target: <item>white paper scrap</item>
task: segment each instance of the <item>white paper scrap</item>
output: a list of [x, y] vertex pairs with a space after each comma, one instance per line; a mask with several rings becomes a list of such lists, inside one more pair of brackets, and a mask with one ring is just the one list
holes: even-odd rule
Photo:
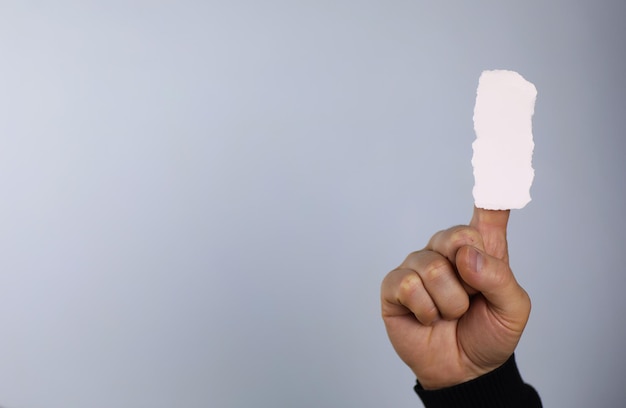
[[480, 208], [494, 210], [517, 209], [523, 208], [531, 200], [530, 189], [534, 176], [532, 165], [532, 157], [534, 146], [532, 131], [532, 118], [537, 92], [535, 86], [516, 72], [504, 70], [483, 71], [480, 77], [473, 117], [476, 138], [472, 145], [473, 149], [472, 163], [475, 182], [473, 193], [475, 205]]

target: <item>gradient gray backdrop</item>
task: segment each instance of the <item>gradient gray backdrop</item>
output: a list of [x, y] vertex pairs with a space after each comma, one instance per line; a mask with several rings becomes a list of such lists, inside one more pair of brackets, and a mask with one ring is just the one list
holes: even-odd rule
[[539, 390], [547, 407], [624, 407], [626, 370], [625, 277], [626, 49], [626, 4], [622, 1], [427, 2], [419, 1], [0, 1], [0, 403], [10, 408], [189, 407], [420, 407], [412, 389], [414, 377], [393, 353], [379, 315], [379, 283], [411, 251], [421, 248], [435, 231], [469, 221], [472, 208], [472, 114], [478, 77], [483, 69], [515, 69], [535, 84], [539, 92], [534, 120], [536, 177], [530, 205], [512, 215], [510, 230], [512, 266], [534, 301], [533, 315], [517, 352], [523, 376]]

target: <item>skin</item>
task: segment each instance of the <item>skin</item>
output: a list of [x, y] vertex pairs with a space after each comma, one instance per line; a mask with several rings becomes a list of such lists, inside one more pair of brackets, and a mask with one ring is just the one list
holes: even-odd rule
[[528, 320], [531, 307], [529, 296], [516, 280], [510, 268], [506, 235], [509, 211], [494, 211], [475, 208], [470, 225], [453, 227], [435, 234], [424, 249], [410, 254], [400, 266], [389, 273], [382, 282], [381, 293], [382, 316], [392, 345], [402, 360], [411, 368], [424, 389], [436, 389], [453, 386], [476, 378], [498, 368], [513, 354]]

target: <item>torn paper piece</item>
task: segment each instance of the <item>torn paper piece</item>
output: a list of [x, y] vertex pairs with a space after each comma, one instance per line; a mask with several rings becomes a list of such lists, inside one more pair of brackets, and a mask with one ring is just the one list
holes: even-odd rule
[[532, 118], [537, 92], [535, 86], [516, 72], [504, 70], [483, 71], [480, 77], [473, 117], [476, 138], [473, 144], [473, 156], [472, 161], [475, 183], [473, 190], [475, 205], [480, 208], [495, 210], [516, 209], [522, 208], [531, 200], [530, 189], [534, 176], [532, 165], [532, 157], [534, 146], [532, 131]]

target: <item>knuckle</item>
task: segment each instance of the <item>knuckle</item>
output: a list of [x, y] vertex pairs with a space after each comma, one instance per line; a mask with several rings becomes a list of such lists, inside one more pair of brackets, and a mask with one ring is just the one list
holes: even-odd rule
[[424, 253], [428, 251], [423, 250], [419, 250], [411, 253], [407, 256], [399, 268], [402, 268], [409, 267], [418, 263], [419, 263], [420, 258], [424, 255]]
[[451, 243], [456, 244], [473, 245], [477, 243], [481, 240], [481, 236], [479, 232], [474, 228], [469, 226], [462, 225], [451, 228], [450, 241]]
[[446, 234], [447, 230], [440, 230], [433, 234], [428, 243], [427, 247], [433, 247], [437, 241], [439, 241], [444, 234]]
[[400, 282], [399, 289], [402, 297], [411, 297], [417, 293], [423, 286], [420, 278], [414, 272], [403, 277]]
[[404, 275], [399, 283], [398, 292], [398, 300], [407, 307], [422, 324], [427, 325], [431, 324], [439, 318], [439, 311], [431, 298], [427, 295], [421, 278], [415, 273]]
[[447, 260], [443, 258], [439, 258], [431, 261], [425, 268], [423, 278], [430, 282], [437, 282], [447, 278], [448, 273], [451, 269], [451, 265]]

